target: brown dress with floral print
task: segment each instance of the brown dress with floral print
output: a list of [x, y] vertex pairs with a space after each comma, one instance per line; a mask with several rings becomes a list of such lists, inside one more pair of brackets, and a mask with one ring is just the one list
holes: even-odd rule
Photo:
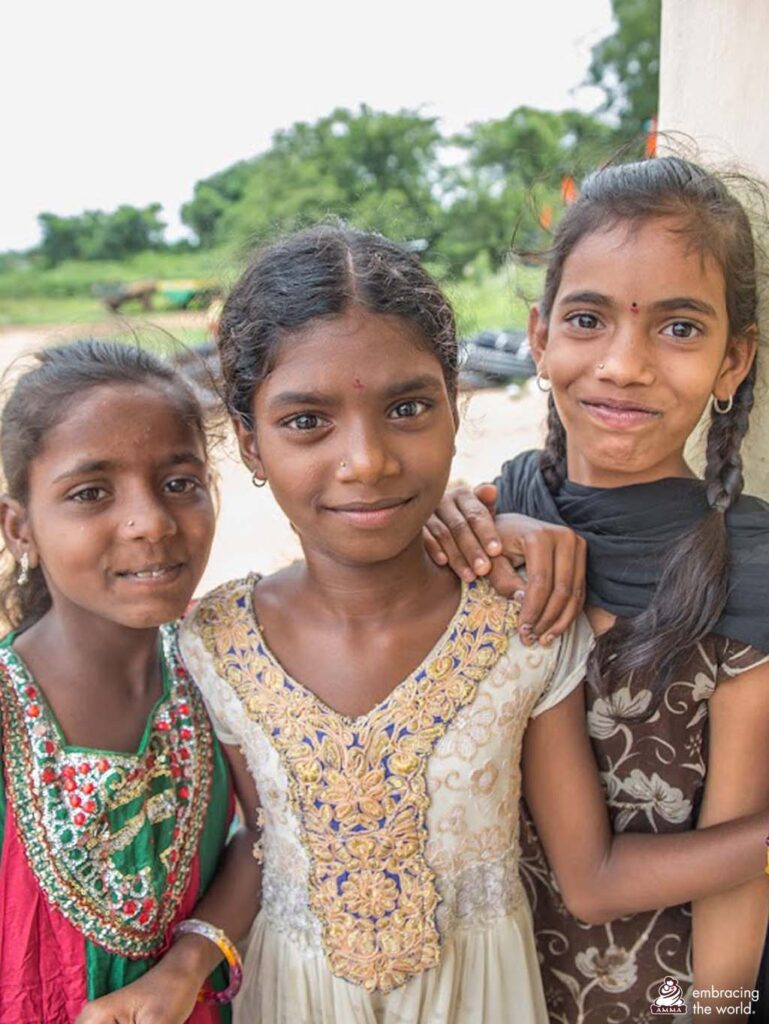
[[[609, 699], [587, 690], [588, 727], [605, 787], [614, 832], [670, 832], [690, 830], [696, 825], [707, 769], [708, 702], [716, 686], [768, 660], [769, 656], [750, 646], [712, 635], [696, 648], [680, 680], [669, 687], [654, 714], [647, 721], [627, 725], [621, 717], [645, 712], [652, 697], [647, 689], [620, 688]], [[522, 828], [522, 876], [531, 902], [551, 1024], [632, 1024], [656, 1020], [649, 1008], [666, 976], [675, 978], [686, 992], [691, 983], [691, 910], [689, 904], [637, 915], [597, 926], [586, 925], [573, 918], [564, 907], [529, 817], [524, 814]]]

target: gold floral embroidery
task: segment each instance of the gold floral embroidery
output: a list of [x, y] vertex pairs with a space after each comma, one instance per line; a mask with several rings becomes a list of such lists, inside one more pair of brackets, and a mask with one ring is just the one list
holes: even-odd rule
[[441, 958], [436, 912], [439, 898], [433, 873], [426, 859], [427, 763], [432, 750], [462, 708], [473, 702], [477, 686], [504, 654], [516, 622], [516, 605], [496, 596], [484, 582], [469, 586], [441, 648], [369, 714], [353, 719], [336, 714], [303, 687], [285, 675], [266, 648], [251, 611], [253, 577], [224, 585], [207, 597], [195, 611], [196, 625], [221, 677], [233, 688], [248, 716], [262, 727], [278, 752], [289, 780], [290, 798], [302, 826], [302, 840], [310, 861], [310, 906], [322, 924], [324, 948], [331, 972], [370, 991], [388, 992], [416, 974], [436, 966]]

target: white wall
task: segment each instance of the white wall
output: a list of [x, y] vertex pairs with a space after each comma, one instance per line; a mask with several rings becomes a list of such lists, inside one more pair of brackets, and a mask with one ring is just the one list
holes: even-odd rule
[[[687, 156], [692, 139], [696, 146], [696, 157], [704, 163], [737, 166], [769, 182], [769, 0], [663, 0], [659, 121], [661, 132], [684, 132], [690, 139], [670, 137], [661, 144], [684, 148]], [[748, 490], [769, 498], [769, 305], [764, 315], [763, 386], [759, 391], [746, 449]]]

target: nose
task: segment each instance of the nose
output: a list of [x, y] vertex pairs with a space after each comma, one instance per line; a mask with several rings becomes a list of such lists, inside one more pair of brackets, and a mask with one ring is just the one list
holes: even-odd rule
[[655, 374], [653, 347], [642, 322], [621, 323], [612, 334], [598, 361], [596, 372], [598, 379], [612, 383], [619, 387], [627, 387], [633, 385], [648, 385], [654, 383]]
[[359, 424], [346, 434], [340, 449], [338, 475], [340, 480], [347, 482], [357, 482], [371, 486], [386, 477], [396, 475], [400, 470], [400, 463], [382, 430], [363, 424]]
[[120, 512], [123, 534], [129, 538], [147, 540], [153, 544], [177, 532], [177, 525], [175, 519], [158, 494], [143, 489], [132, 494], [125, 503], [121, 503]]

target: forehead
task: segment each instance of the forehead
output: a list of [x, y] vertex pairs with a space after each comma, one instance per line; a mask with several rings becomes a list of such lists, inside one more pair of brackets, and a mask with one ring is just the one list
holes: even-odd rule
[[312, 323], [301, 331], [293, 333], [282, 342], [271, 372], [260, 389], [284, 388], [289, 383], [325, 390], [357, 385], [357, 389], [385, 387], [396, 378], [427, 372], [442, 375], [441, 363], [418, 328], [408, 320], [395, 316], [375, 314], [354, 306], [340, 316]]
[[44, 437], [39, 456], [45, 460], [87, 456], [119, 461], [123, 458], [140, 456], [148, 461], [172, 450], [203, 451], [203, 441], [198, 430], [183, 413], [181, 402], [172, 389], [159, 385], [125, 383], [101, 385], [87, 390], [72, 401], [63, 417]]
[[725, 309], [725, 280], [719, 264], [712, 255], [697, 245], [681, 219], [660, 218], [639, 223], [622, 222], [583, 237], [565, 260], [558, 292], [559, 297], [576, 290], [592, 290], [620, 298], [624, 301], [651, 302], [665, 297], [686, 295], [706, 299], [712, 305]]

